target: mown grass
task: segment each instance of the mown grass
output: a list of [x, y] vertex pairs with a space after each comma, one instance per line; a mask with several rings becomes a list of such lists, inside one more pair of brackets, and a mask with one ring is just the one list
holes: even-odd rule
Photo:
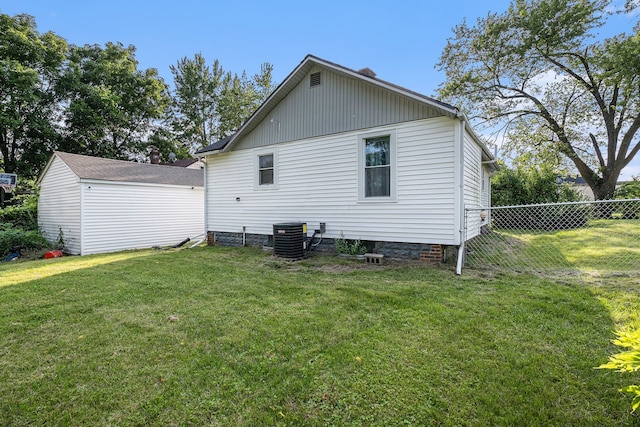
[[492, 265], [509, 269], [546, 271], [571, 270], [585, 272], [637, 272], [640, 268], [640, 220], [590, 220], [584, 228], [554, 231], [526, 230], [496, 230], [488, 234], [480, 235], [471, 244], [475, 250], [468, 258], [467, 266], [478, 267]]
[[629, 398], [616, 391], [630, 380], [611, 372], [595, 370], [615, 349], [610, 343], [615, 328], [638, 325], [640, 298], [633, 278], [568, 277], [560, 281], [527, 275], [469, 273], [459, 278], [448, 269], [409, 265], [368, 266], [324, 256], [295, 263], [277, 260], [259, 251], [248, 249], [198, 248], [191, 250], [158, 252], [146, 251], [0, 265], [0, 424], [7, 425], [432, 425], [613, 426], [639, 424], [630, 413]]

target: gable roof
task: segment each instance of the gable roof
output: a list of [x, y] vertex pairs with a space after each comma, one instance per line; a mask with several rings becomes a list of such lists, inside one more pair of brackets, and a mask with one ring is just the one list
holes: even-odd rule
[[202, 170], [156, 165], [88, 156], [56, 151], [42, 173], [36, 184], [39, 184], [56, 156], [65, 163], [73, 173], [81, 179], [119, 182], [142, 183], [199, 187], [204, 187], [204, 174]]
[[[407, 97], [441, 111], [443, 115], [463, 120], [468, 124], [466, 117], [454, 106], [375, 77], [375, 73], [367, 72], [367, 69], [356, 71], [308, 54], [302, 61], [269, 96], [263, 103], [240, 128], [237, 132], [197, 151], [196, 155], [203, 157], [207, 155], [230, 150], [236, 142], [256, 128], [268, 115], [304, 78], [311, 69], [315, 66], [323, 67], [337, 73], [361, 80], [382, 88]], [[468, 129], [477, 143], [483, 148], [483, 158], [492, 160], [494, 157], [469, 124]]]

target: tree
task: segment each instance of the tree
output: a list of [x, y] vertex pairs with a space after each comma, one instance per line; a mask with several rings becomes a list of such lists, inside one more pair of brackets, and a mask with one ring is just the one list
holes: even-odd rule
[[640, 199], [640, 175], [638, 176], [633, 176], [631, 181], [626, 182], [616, 189], [615, 194], [615, 199]]
[[184, 58], [171, 68], [174, 78], [174, 88], [170, 121], [176, 137], [182, 144], [188, 145], [195, 151], [236, 131], [270, 93], [272, 88], [271, 76], [273, 67], [267, 63], [263, 64], [260, 73], [249, 79], [244, 71], [241, 75], [225, 72], [217, 59], [210, 68], [201, 54], [196, 54], [193, 59]]
[[178, 61], [177, 65], [169, 67], [174, 77], [174, 89], [172, 101], [172, 123], [178, 139], [192, 147], [196, 150], [212, 143], [217, 138], [216, 131], [219, 120], [218, 104], [224, 72], [216, 59], [212, 67], [208, 66], [204, 57], [198, 53], [191, 59], [185, 57]]
[[[489, 14], [472, 27], [464, 22], [454, 28], [454, 34], [443, 51], [438, 67], [446, 72], [447, 82], [439, 87], [441, 97], [461, 105], [465, 111], [472, 112], [471, 121], [495, 129], [504, 127], [507, 146], [526, 146], [529, 150], [543, 149], [556, 151], [572, 162], [593, 191], [597, 200], [611, 198], [621, 171], [634, 157], [640, 149], [637, 133], [640, 126], [640, 33], [623, 34], [601, 41], [594, 41], [597, 29], [607, 23], [612, 0], [513, 0], [508, 10], [501, 14]], [[626, 7], [634, 9], [636, 0], [629, 0]]]
[[63, 116], [64, 120], [63, 139], [60, 148], [66, 151], [108, 158], [127, 159], [147, 150], [146, 139], [153, 128], [157, 119], [161, 118], [169, 102], [166, 84], [159, 78], [156, 69], [138, 70], [134, 46], [125, 47], [121, 44], [107, 43], [104, 48], [98, 45], [73, 46], [70, 50], [66, 69], [58, 86], [59, 93], [68, 100]]
[[220, 122], [218, 130], [218, 138], [222, 138], [236, 131], [251, 115], [262, 103], [268, 96], [271, 92], [272, 88], [271, 76], [273, 67], [268, 62], [261, 65], [261, 72], [255, 75], [252, 79], [248, 79], [244, 71], [240, 77], [227, 73], [224, 80], [218, 108], [220, 113]]
[[56, 139], [54, 124], [58, 101], [53, 89], [58, 78], [67, 47], [66, 42], [61, 38], [50, 32], [39, 34], [33, 17], [26, 15], [9, 16], [0, 13], [0, 155], [2, 162], [1, 167], [5, 172], [18, 174], [29, 177], [37, 175], [49, 156], [52, 144]]
[[509, 168], [503, 164], [499, 172], [492, 177], [491, 194], [491, 206], [508, 206], [547, 203], [573, 202], [582, 200], [583, 196], [575, 189], [566, 184], [558, 183], [559, 176], [557, 172], [547, 164], [541, 167], [529, 165], [522, 163], [513, 168]]

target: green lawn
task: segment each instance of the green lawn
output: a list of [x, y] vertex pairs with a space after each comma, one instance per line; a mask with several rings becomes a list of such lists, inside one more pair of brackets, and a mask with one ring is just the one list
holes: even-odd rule
[[481, 235], [469, 243], [473, 251], [467, 258], [466, 265], [472, 267], [482, 267], [491, 266], [513, 270], [523, 270], [548, 271], [569, 270], [587, 272], [637, 272], [640, 268], [640, 220], [590, 220], [583, 228], [555, 231], [525, 230], [495, 230], [490, 233]]
[[635, 277], [542, 279], [536, 276], [469, 272], [457, 277], [449, 268], [408, 265], [369, 266], [332, 257], [316, 257], [300, 262], [281, 261], [254, 249], [200, 248], [177, 251], [137, 251], [109, 255], [66, 258], [0, 265], [0, 425], [279, 425], [606, 426], [639, 425], [638, 417], [630, 415], [630, 398], [616, 391], [634, 377], [593, 369], [618, 350], [610, 343], [615, 330], [640, 326], [640, 291]]

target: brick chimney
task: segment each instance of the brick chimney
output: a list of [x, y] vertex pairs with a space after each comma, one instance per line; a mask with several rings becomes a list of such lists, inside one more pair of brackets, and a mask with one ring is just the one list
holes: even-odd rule
[[376, 73], [372, 70], [370, 68], [366, 67], [367, 68], [363, 68], [357, 71], [360, 74], [369, 77], [374, 78], [376, 77]]
[[160, 162], [160, 153], [158, 149], [153, 149], [150, 154], [150, 163], [153, 164], [159, 164]]

